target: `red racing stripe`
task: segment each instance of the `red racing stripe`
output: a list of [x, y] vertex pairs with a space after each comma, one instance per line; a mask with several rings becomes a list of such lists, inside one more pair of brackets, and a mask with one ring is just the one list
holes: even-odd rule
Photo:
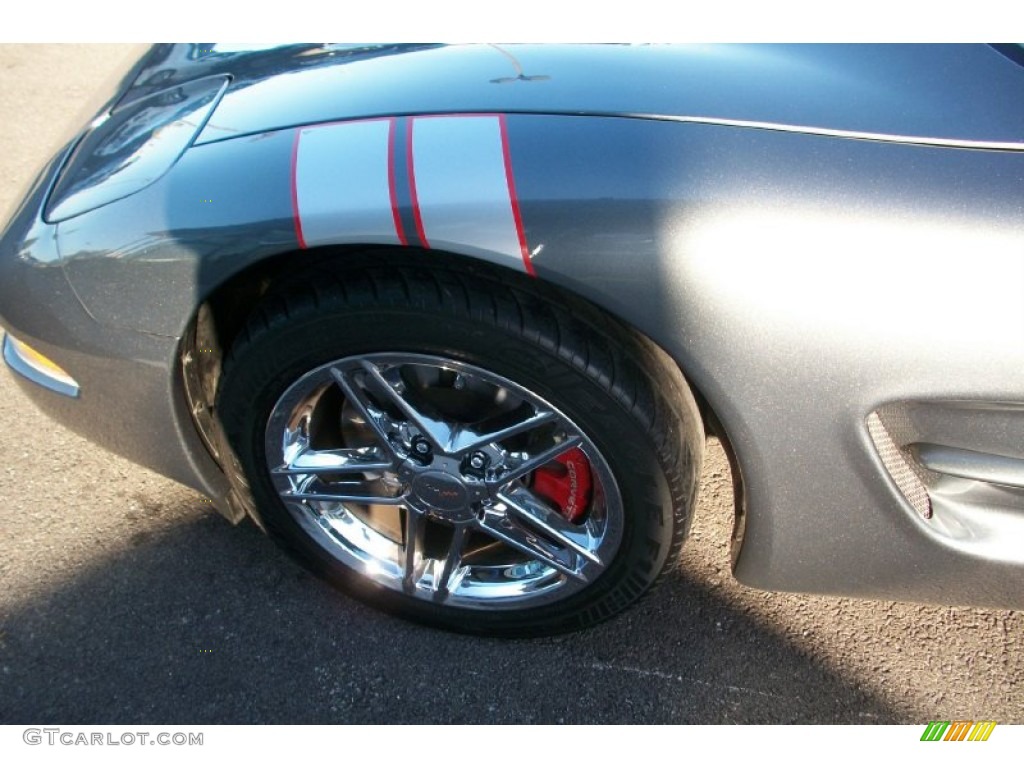
[[300, 217], [299, 209], [296, 173], [299, 144], [302, 128], [295, 128], [295, 135], [292, 148], [290, 168], [290, 185], [294, 227], [298, 243], [301, 249], [306, 249], [307, 245], [304, 239]]
[[505, 172], [511, 206], [524, 267], [527, 273], [532, 277], [536, 277], [536, 273], [531, 262], [515, 187], [505, 114], [499, 114], [498, 116]]
[[415, 119], [409, 117], [408, 124], [406, 147], [410, 194], [417, 233], [423, 247], [429, 250], [430, 246], [426, 237], [419, 204], [415, 179], [413, 148], [413, 130]]

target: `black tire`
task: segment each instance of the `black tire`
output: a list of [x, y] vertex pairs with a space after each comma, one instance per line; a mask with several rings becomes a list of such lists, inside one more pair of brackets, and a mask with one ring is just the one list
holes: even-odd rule
[[[328, 270], [311, 272], [267, 297], [250, 318], [225, 358], [216, 409], [231, 449], [228, 473], [237, 493], [249, 501], [267, 532], [309, 569], [352, 596], [405, 618], [461, 632], [507, 636], [543, 635], [580, 629], [609, 618], [636, 601], [676, 559], [694, 507], [704, 443], [702, 424], [692, 394], [675, 366], [655, 347], [584, 303], [567, 299], [543, 285], [480, 267], [457, 268], [441, 265], [353, 266], [340, 275]], [[344, 366], [388, 371], [397, 393], [405, 389], [400, 379], [423, 355], [424, 371], [442, 376], [441, 360], [465, 367], [471, 385], [490, 392], [499, 378], [518, 386], [509, 397], [522, 395], [524, 413], [540, 413], [548, 403], [558, 411], [551, 444], [580, 431], [587, 471], [594, 472], [592, 497], [594, 541], [616, 542], [612, 554], [593, 552], [601, 567], [567, 549], [554, 559], [584, 574], [572, 579], [512, 548], [495, 558], [524, 557], [523, 569], [546, 577], [544, 597], [508, 598], [520, 585], [510, 580], [486, 608], [424, 599], [416, 578], [444, 584], [441, 597], [454, 602], [459, 593], [448, 590], [451, 571], [436, 575], [442, 559], [427, 559], [424, 533], [381, 534], [407, 554], [405, 592], [353, 562], [351, 552], [334, 550], [335, 535], [319, 536], [328, 504], [281, 500], [283, 496], [307, 488], [336, 488], [337, 477], [270, 476], [279, 424], [291, 393], [324, 399], [326, 389], [314, 387], [311, 371], [330, 370], [336, 379]], [[339, 388], [339, 418], [363, 399], [373, 409], [360, 413], [397, 412], [371, 376], [353, 368], [362, 388], [351, 398]], [[461, 521], [450, 523], [440, 507], [420, 514], [398, 506], [397, 525], [422, 525], [454, 540]], [[361, 487], [397, 479], [392, 474], [363, 473], [346, 482]], [[435, 497], [416, 479], [416, 509], [425, 509]], [[477, 489], [472, 477], [444, 491], [452, 496]], [[391, 367], [376, 363], [381, 352], [405, 355]], [[506, 545], [451, 558], [456, 566]], [[395, 450], [376, 439], [370, 458]], [[400, 443], [397, 431], [388, 433], [393, 444], [413, 450], [412, 442]], [[546, 552], [562, 545], [541, 535]], [[433, 565], [433, 581], [415, 569]], [[406, 464], [424, 472], [410, 452]], [[520, 492], [533, 473], [514, 482]], [[368, 418], [348, 419], [365, 430]], [[316, 425], [336, 422], [332, 411]], [[492, 443], [487, 450], [505, 451], [505, 444]], [[309, 409], [321, 408], [321, 399], [310, 399]], [[509, 510], [491, 500], [488, 510]], [[464, 509], [484, 511], [466, 501]], [[465, 578], [478, 573], [469, 566]]]

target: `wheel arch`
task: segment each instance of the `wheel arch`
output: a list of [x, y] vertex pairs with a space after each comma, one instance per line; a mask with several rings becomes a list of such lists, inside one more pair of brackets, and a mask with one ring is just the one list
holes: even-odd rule
[[[326, 267], [339, 273], [372, 263], [373, 267], [386, 269], [390, 265], [407, 264], [419, 258], [461, 269], [482, 270], [514, 285], [543, 290], [550, 299], [571, 304], [576, 311], [601, 313], [619, 323], [656, 350], [660, 358], [685, 380], [694, 396], [706, 434], [718, 437], [729, 462], [734, 488], [733, 563], [737, 558], [745, 526], [746, 510], [742, 469], [725, 424], [678, 359], [614, 310], [584, 297], [571, 288], [551, 279], [538, 280], [515, 270], [449, 251], [362, 244], [344, 244], [281, 252], [248, 265], [211, 289], [197, 305], [182, 335], [178, 369], [195, 429], [222, 469], [227, 446], [212, 412], [221, 370], [221, 359], [243, 329], [249, 315], [268, 294], [286, 291], [289, 285], [301, 282], [310, 271]], [[236, 521], [247, 515], [259, 523], [257, 512], [239, 498], [226, 498], [223, 505], [226, 516]]]

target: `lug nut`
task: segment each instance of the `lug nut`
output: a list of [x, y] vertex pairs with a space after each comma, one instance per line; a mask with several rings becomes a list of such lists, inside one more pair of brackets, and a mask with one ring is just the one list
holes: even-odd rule
[[459, 468], [464, 475], [480, 479], [484, 478], [486, 469], [490, 462], [488, 455], [482, 451], [476, 451], [464, 457], [463, 458]]

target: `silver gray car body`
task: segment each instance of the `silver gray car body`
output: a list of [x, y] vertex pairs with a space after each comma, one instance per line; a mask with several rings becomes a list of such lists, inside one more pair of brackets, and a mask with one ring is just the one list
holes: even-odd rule
[[[379, 244], [486, 260], [585, 298], [652, 339], [673, 358], [697, 393], [707, 420], [729, 449], [737, 482], [736, 578], [764, 589], [1024, 607], [1024, 70], [1013, 51], [984, 46], [440, 46], [294, 47], [234, 53], [202, 45], [154, 47], [98, 113], [110, 115], [70, 142], [42, 172], [0, 239], [0, 324], [67, 370], [79, 387], [74, 398], [18, 377], [42, 409], [95, 442], [206, 493], [234, 520], [244, 514], [217, 465], [206, 381], [216, 378], [214, 321], [229, 326], [264, 271], [278, 273], [327, 248], [334, 259]], [[501, 148], [520, 220], [495, 222], [465, 177], [477, 168], [430, 149], [430, 130], [466, 130], [466, 156], [499, 167], [494, 147]], [[323, 200], [304, 210], [325, 170], [301, 159], [320, 139], [367, 161], [332, 203], [349, 225], [324, 228]], [[123, 147], [109, 143], [112, 124], [121, 131]], [[498, 145], [478, 137], [501, 128]], [[412, 147], [422, 153], [412, 182]], [[357, 205], [359, 188], [376, 204]]]

